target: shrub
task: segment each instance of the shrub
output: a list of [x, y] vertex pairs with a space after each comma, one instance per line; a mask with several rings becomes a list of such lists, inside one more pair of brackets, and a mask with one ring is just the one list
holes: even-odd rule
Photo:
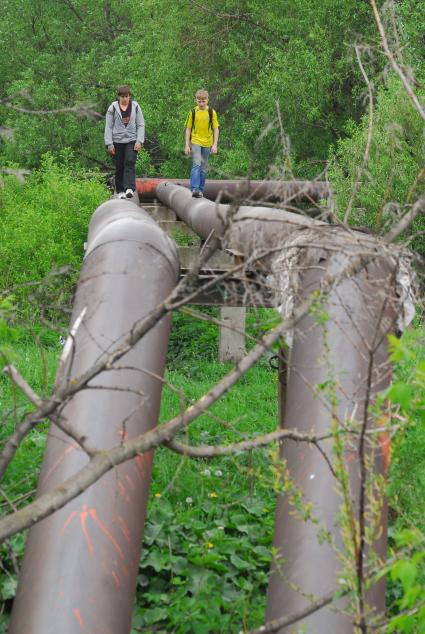
[[[0, 245], [0, 274], [2, 281], [2, 289], [13, 293], [19, 321], [24, 321], [32, 325], [38, 323], [42, 315], [54, 321], [61, 321], [60, 311], [56, 306], [69, 306], [72, 293], [83, 255], [89, 220], [96, 207], [110, 195], [102, 183], [100, 175], [94, 174], [87, 177], [72, 166], [73, 158], [69, 152], [63, 151], [60, 161], [55, 161], [50, 154], [44, 155], [40, 169], [32, 173], [24, 185], [11, 176], [4, 179], [3, 187], [0, 191], [0, 220], [2, 228], [2, 241]], [[37, 309], [36, 304], [43, 307]]]

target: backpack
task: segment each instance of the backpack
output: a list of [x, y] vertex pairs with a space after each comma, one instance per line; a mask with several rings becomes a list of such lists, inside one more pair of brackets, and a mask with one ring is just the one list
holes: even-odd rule
[[[210, 106], [208, 106], [209, 119], [208, 130], [213, 129], [212, 121], [213, 119], [213, 108]], [[192, 114], [192, 135], [195, 131], [195, 108], [193, 108], [191, 112]]]

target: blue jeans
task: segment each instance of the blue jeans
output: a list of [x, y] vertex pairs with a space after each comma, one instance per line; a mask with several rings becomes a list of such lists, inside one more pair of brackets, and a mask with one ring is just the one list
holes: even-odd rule
[[204, 147], [196, 144], [192, 144], [192, 166], [190, 178], [190, 187], [191, 191], [198, 190], [203, 192], [205, 186], [205, 182], [208, 169], [208, 162], [211, 149], [210, 147]]

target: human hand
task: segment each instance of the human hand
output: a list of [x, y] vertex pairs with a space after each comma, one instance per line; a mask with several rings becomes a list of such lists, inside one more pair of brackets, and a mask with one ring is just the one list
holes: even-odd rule
[[134, 151], [139, 152], [141, 150], [142, 146], [142, 144], [138, 142], [136, 142], [134, 146]]
[[191, 149], [190, 145], [186, 144], [184, 150], [185, 155], [190, 155], [191, 153]]
[[108, 146], [107, 150], [108, 152], [111, 156], [115, 155], [115, 146], [113, 145], [109, 146]]
[[213, 154], [217, 154], [218, 150], [217, 145], [212, 145], [211, 149], [211, 153]]

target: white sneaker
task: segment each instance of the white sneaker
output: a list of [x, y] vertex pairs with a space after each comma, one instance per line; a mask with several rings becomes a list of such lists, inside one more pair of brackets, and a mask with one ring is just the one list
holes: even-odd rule
[[120, 199], [124, 199], [126, 198], [126, 194], [123, 192], [119, 192], [117, 197]]
[[125, 197], [128, 198], [133, 198], [134, 194], [133, 190], [129, 188], [128, 188], [125, 193]]

